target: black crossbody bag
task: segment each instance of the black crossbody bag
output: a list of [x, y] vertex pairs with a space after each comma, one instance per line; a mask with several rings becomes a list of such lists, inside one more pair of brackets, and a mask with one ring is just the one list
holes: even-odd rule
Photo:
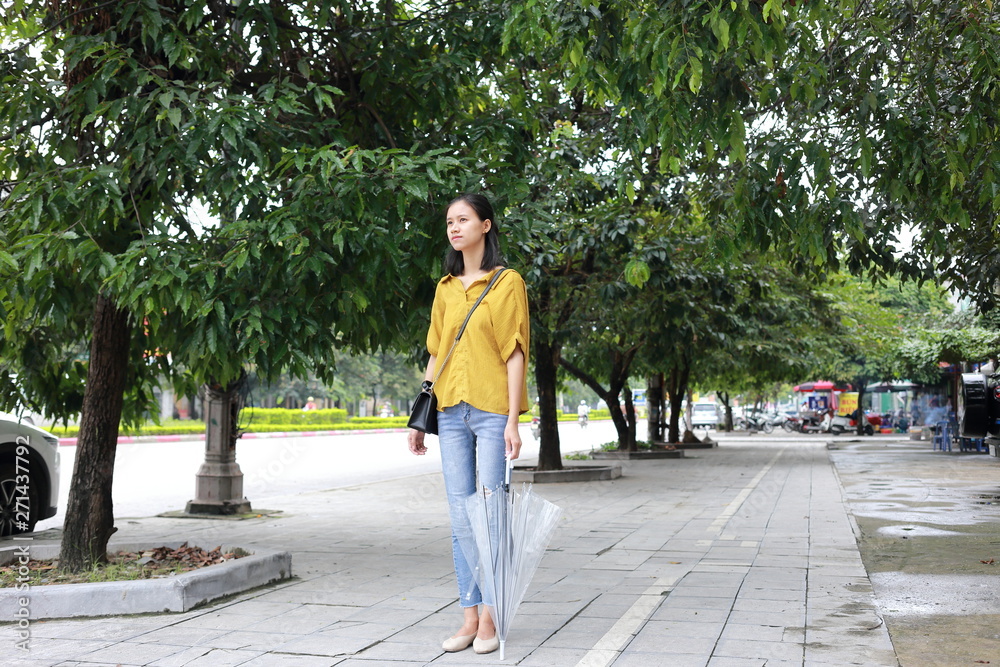
[[429, 382], [424, 381], [421, 392], [417, 396], [413, 404], [408, 422], [408, 427], [425, 433], [438, 434], [437, 419], [437, 401], [433, 388], [463, 334], [474, 311], [500, 277], [508, 269], [504, 268], [498, 271], [490, 281], [469, 311], [452, 344], [446, 357], [439, 367], [433, 381]]

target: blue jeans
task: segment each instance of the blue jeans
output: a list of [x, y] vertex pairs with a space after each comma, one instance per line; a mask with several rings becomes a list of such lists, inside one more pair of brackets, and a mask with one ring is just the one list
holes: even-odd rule
[[457, 405], [446, 408], [438, 414], [438, 436], [441, 449], [442, 469], [446, 489], [452, 528], [453, 555], [461, 607], [473, 607], [483, 602], [480, 590], [473, 580], [473, 572], [477, 563], [468, 564], [462, 544], [471, 542], [471, 528], [466, 507], [467, 498], [477, 491], [477, 457], [479, 483], [488, 488], [495, 488], [503, 482], [505, 467], [505, 446], [504, 433], [508, 416], [482, 411], [462, 401]]

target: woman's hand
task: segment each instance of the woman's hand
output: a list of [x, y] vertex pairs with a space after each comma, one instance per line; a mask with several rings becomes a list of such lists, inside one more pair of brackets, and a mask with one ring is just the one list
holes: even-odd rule
[[414, 429], [410, 429], [408, 435], [408, 446], [410, 451], [415, 455], [422, 455], [426, 454], [427, 448], [424, 443], [425, 433]]
[[522, 445], [519, 433], [519, 426], [517, 416], [512, 419], [509, 419], [505, 428], [504, 437], [506, 445], [506, 453], [508, 460], [514, 460], [518, 458], [521, 446]]

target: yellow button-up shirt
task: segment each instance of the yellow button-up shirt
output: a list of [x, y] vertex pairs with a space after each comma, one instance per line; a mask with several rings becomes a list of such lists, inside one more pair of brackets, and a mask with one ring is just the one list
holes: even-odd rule
[[[463, 401], [483, 411], [506, 415], [509, 411], [509, 401], [506, 362], [519, 344], [524, 356], [527, 370], [530, 330], [526, 289], [523, 278], [514, 270], [508, 269], [497, 281], [472, 315], [464, 333], [434, 386], [439, 411]], [[467, 314], [499, 267], [472, 283], [467, 291], [459, 278], [449, 274], [440, 280], [437, 286], [427, 338], [427, 351], [436, 357], [435, 375], [440, 368]], [[526, 373], [525, 369], [522, 385], [520, 414], [528, 411]]]

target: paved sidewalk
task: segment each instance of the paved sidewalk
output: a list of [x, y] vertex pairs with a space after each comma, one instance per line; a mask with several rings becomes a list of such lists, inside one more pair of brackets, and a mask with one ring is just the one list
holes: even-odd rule
[[[535, 486], [536, 491], [564, 508], [565, 514], [507, 640], [507, 663], [529, 666], [667, 665], [671, 667], [890, 666], [898, 664], [887, 630], [876, 611], [871, 584], [860, 557], [853, 524], [823, 438], [769, 439], [727, 439], [719, 449], [690, 451], [686, 459], [625, 462], [624, 477], [613, 481]], [[286, 512], [281, 518], [235, 521], [151, 518], [124, 522], [115, 538], [123, 541], [194, 540], [291, 550], [295, 579], [185, 613], [134, 617], [33, 622], [30, 654], [16, 653], [12, 626], [0, 627], [4, 665], [295, 665], [479, 665], [499, 663], [498, 655], [444, 654], [439, 645], [460, 623], [441, 475], [426, 475], [268, 501], [269, 506]]]

